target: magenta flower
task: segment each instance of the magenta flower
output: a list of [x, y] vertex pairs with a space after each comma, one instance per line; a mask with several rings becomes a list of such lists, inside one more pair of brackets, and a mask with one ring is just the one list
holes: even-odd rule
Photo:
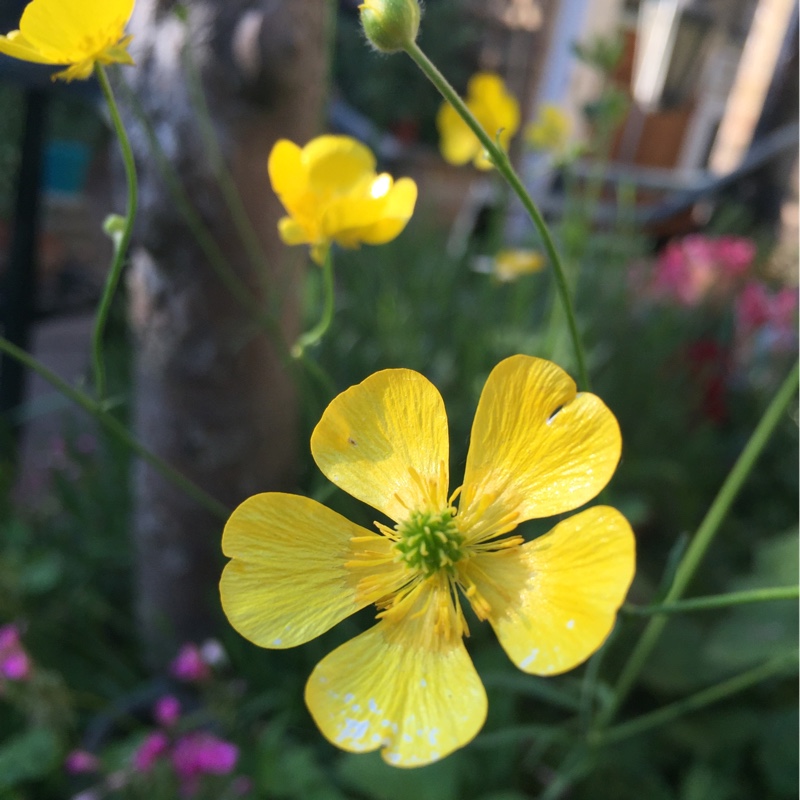
[[186, 643], [181, 648], [177, 656], [170, 665], [170, 672], [177, 679], [188, 682], [202, 682], [210, 677], [211, 671], [208, 665], [204, 660], [200, 650], [194, 643]]
[[98, 772], [102, 764], [96, 755], [84, 750], [76, 749], [69, 753], [65, 760], [64, 765], [65, 770], [71, 774], [80, 774]]
[[133, 766], [136, 771], [143, 772], [149, 772], [157, 761], [169, 751], [170, 744], [169, 739], [166, 734], [160, 731], [149, 733], [133, 755]]
[[31, 664], [29, 657], [21, 644], [18, 628], [12, 624], [0, 627], [0, 678], [4, 678], [10, 681], [24, 681], [30, 676]]
[[176, 743], [171, 756], [174, 768], [180, 779], [184, 793], [190, 796], [197, 791], [200, 777], [204, 774], [226, 775], [232, 772], [238, 759], [238, 748], [233, 744], [220, 739], [207, 732], [194, 732], [181, 737]]
[[170, 727], [176, 723], [180, 717], [181, 711], [180, 703], [177, 698], [171, 695], [167, 695], [158, 699], [153, 710], [154, 717], [157, 723], [164, 727]]

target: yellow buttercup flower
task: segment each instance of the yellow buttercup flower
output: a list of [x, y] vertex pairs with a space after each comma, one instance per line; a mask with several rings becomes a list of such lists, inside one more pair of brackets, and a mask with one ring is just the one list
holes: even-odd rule
[[[519, 106], [516, 99], [508, 93], [501, 76], [483, 71], [473, 76], [468, 83], [465, 101], [466, 105], [489, 136], [497, 140], [504, 151], [519, 127], [520, 117]], [[480, 142], [455, 109], [447, 102], [440, 107], [437, 117], [437, 126], [440, 136], [440, 150], [447, 163], [459, 165], [473, 161], [476, 167], [486, 170], [493, 166]]]
[[117, 63], [134, 64], [126, 49], [132, 37], [126, 36], [124, 30], [133, 10], [134, 0], [33, 0], [25, 8], [18, 29], [0, 37], [0, 53], [25, 61], [56, 65], [70, 65], [67, 69], [55, 74], [52, 78], [68, 81], [91, 77], [95, 63], [104, 64]]
[[500, 282], [512, 282], [521, 276], [541, 271], [545, 262], [543, 257], [539, 252], [531, 250], [512, 250], [499, 250], [494, 257], [493, 273]]
[[417, 196], [416, 183], [408, 177], [396, 181], [387, 173], [376, 174], [376, 160], [369, 148], [352, 138], [345, 136], [324, 135], [314, 139], [302, 148], [287, 140], [277, 141], [270, 154], [268, 168], [272, 186], [289, 215], [279, 220], [279, 233], [284, 242], [289, 245], [310, 244], [313, 261], [322, 264], [332, 241], [346, 248], [357, 248], [361, 244], [383, 244], [395, 238], [405, 227], [413, 212]]
[[533, 149], [557, 151], [561, 151], [565, 149], [571, 128], [569, 117], [559, 107], [549, 104], [543, 104], [539, 109], [537, 119], [528, 124], [525, 129], [525, 141]]
[[469, 742], [485, 723], [487, 696], [462, 640], [469, 631], [460, 604], [465, 597], [479, 618], [490, 622], [510, 659], [527, 674], [554, 675], [577, 666], [600, 646], [610, 631], [634, 573], [634, 539], [626, 519], [612, 507], [594, 506], [558, 523], [548, 534], [527, 543], [518, 534], [500, 539], [526, 520], [563, 514], [592, 499], [610, 479], [620, 456], [621, 441], [617, 420], [597, 396], [577, 392], [570, 377], [552, 362], [520, 355], [503, 360], [488, 376], [477, 410], [457, 509], [453, 504], [460, 491], [448, 497], [449, 465], [447, 421], [442, 398], [434, 386], [418, 372], [399, 368], [379, 372], [334, 398], [311, 436], [311, 451], [318, 466], [334, 484], [387, 516], [393, 525], [376, 522], [378, 533], [360, 527], [310, 498], [269, 492], [251, 497], [236, 509], [224, 529], [222, 548], [229, 559], [220, 584], [223, 609], [232, 625], [245, 637], [264, 648], [286, 648], [304, 644], [370, 603], [377, 604], [379, 623], [327, 655], [313, 670], [304, 691], [307, 706], [323, 734], [334, 744], [353, 753], [381, 749], [386, 762], [407, 768], [431, 763]]

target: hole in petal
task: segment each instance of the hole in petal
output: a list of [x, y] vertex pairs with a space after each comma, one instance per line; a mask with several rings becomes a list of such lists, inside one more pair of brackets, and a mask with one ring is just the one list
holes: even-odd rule
[[564, 406], [563, 405], [556, 408], [548, 417], [546, 421], [549, 426], [553, 421], [558, 414], [563, 410]]

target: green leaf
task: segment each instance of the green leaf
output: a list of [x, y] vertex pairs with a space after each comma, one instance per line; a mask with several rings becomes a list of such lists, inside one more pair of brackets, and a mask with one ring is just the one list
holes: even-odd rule
[[33, 728], [8, 740], [0, 749], [0, 789], [8, 789], [21, 783], [43, 777], [55, 767], [59, 756], [59, 746], [56, 736], [49, 730], [42, 728]]
[[784, 711], [773, 713], [765, 722], [762, 729], [762, 739], [757, 752], [758, 763], [763, 771], [771, 788], [781, 796], [795, 799], [798, 795], [798, 771], [800, 767], [797, 744], [798, 718], [798, 709], [788, 709]]
[[458, 798], [459, 778], [463, 771], [463, 756], [459, 754], [451, 756], [429, 766], [408, 770], [397, 769], [386, 764], [377, 752], [366, 754], [345, 754], [339, 761], [339, 776], [345, 784], [375, 800], [453, 800]]

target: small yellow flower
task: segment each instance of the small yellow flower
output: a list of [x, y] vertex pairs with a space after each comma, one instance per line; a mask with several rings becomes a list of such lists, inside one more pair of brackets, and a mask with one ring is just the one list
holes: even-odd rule
[[417, 372], [400, 368], [379, 372], [334, 398], [311, 436], [311, 451], [318, 466], [333, 483], [386, 516], [394, 526], [376, 522], [378, 534], [358, 526], [311, 499], [283, 493], [265, 493], [249, 498], [234, 511], [224, 530], [222, 548], [229, 559], [220, 584], [223, 609], [232, 625], [245, 637], [264, 648], [287, 648], [306, 643], [372, 602], [378, 606], [378, 624], [333, 651], [316, 666], [306, 685], [305, 700], [320, 730], [334, 745], [355, 753], [381, 749], [386, 762], [407, 768], [431, 763], [468, 743], [484, 725], [487, 696], [462, 640], [468, 631], [460, 600], [465, 597], [479, 618], [490, 622], [510, 659], [528, 674], [555, 675], [577, 666], [599, 647], [610, 632], [634, 573], [634, 540], [629, 524], [616, 509], [598, 505], [557, 523], [549, 533], [526, 543], [520, 535], [501, 538], [526, 520], [563, 514], [588, 502], [608, 483], [620, 456], [621, 441], [617, 420], [597, 396], [577, 392], [573, 380], [552, 362], [520, 355], [503, 360], [488, 376], [474, 420], [463, 486], [448, 498], [449, 464], [447, 420], [441, 396], [432, 384]]
[[501, 250], [494, 256], [493, 273], [500, 282], [512, 282], [521, 276], [538, 272], [544, 268], [544, 259], [539, 252], [530, 250]]
[[70, 65], [67, 69], [53, 75], [53, 79], [71, 80], [90, 78], [95, 63], [106, 64], [115, 63], [134, 64], [126, 49], [132, 37], [126, 36], [124, 30], [133, 10], [134, 0], [33, 0], [26, 6], [20, 21], [20, 28], [0, 38], [0, 53], [25, 61], [56, 65]]
[[[489, 136], [497, 140], [501, 148], [506, 150], [511, 139], [518, 130], [520, 118], [519, 106], [515, 98], [508, 93], [501, 76], [491, 73], [478, 73], [469, 80], [465, 101], [466, 105]], [[478, 169], [488, 170], [493, 166], [479, 140], [451, 105], [445, 102], [440, 108], [437, 117], [437, 126], [440, 136], [440, 150], [447, 163], [459, 165], [473, 161]]]
[[324, 135], [314, 139], [302, 148], [287, 140], [277, 141], [270, 154], [268, 168], [272, 186], [289, 215], [279, 220], [279, 233], [284, 242], [289, 245], [310, 244], [313, 261], [322, 264], [332, 241], [346, 248], [358, 248], [361, 243], [382, 244], [392, 240], [404, 229], [413, 212], [417, 196], [417, 186], [411, 178], [401, 178], [395, 182], [388, 173], [375, 174], [376, 160], [369, 148], [352, 138], [345, 136]]
[[528, 124], [525, 129], [525, 141], [532, 149], [547, 150], [558, 152], [563, 151], [566, 147], [571, 128], [570, 118], [559, 107], [549, 104], [544, 104], [540, 107], [537, 119]]

